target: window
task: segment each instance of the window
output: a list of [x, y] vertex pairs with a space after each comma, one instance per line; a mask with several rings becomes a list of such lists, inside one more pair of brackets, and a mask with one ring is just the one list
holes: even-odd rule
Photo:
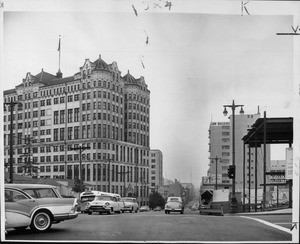
[[79, 120], [79, 108], [75, 108], [74, 113], [74, 122], [78, 122]]
[[58, 124], [58, 120], [59, 112], [58, 111], [54, 111], [54, 124]]
[[68, 109], [68, 123], [72, 123], [73, 115], [73, 109]]
[[61, 124], [65, 123], [65, 110], [60, 110], [60, 124]]
[[60, 103], [64, 103], [65, 101], [65, 97], [63, 96], [64, 97], [60, 97]]

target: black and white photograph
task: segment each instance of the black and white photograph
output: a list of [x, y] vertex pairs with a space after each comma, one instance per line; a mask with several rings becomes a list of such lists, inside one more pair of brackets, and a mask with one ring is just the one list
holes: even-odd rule
[[300, 1], [180, 0], [0, 0], [0, 77], [3, 107], [1, 111], [0, 156], [1, 241], [17, 243], [51, 242], [180, 243], [277, 243], [299, 243], [299, 239], [300, 83]]

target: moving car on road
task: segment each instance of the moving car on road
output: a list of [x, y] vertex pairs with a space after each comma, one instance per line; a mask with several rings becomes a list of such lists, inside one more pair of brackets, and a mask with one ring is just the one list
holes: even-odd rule
[[140, 207], [140, 210], [138, 211], [142, 212], [146, 212], [150, 211], [150, 210], [149, 206], [144, 206]]
[[180, 214], [183, 214], [184, 212], [184, 206], [181, 197], [170, 197], [167, 199], [167, 203], [165, 205], [165, 214], [170, 214], [170, 212], [180, 212]]
[[124, 203], [119, 194], [108, 193], [104, 195], [97, 195], [94, 200], [88, 203], [87, 204], [87, 211], [90, 216], [93, 212], [97, 212], [100, 214], [105, 213], [109, 214], [114, 213], [121, 213], [121, 209], [124, 208]]
[[139, 206], [136, 199], [137, 198], [125, 197], [123, 198], [122, 199], [124, 203], [124, 206], [121, 211], [124, 213], [125, 211], [129, 211], [131, 213], [134, 211], [136, 213], [138, 212]]
[[87, 213], [88, 211], [88, 203], [94, 200], [97, 195], [107, 195], [111, 193], [99, 191], [85, 191], [80, 194], [80, 209], [81, 213]]
[[29, 226], [33, 230], [40, 232], [46, 231], [51, 227], [53, 223], [58, 223], [62, 221], [76, 218], [79, 214], [74, 210], [76, 209], [77, 201], [75, 198], [62, 198], [54, 197], [34, 198], [24, 191], [21, 190], [10, 185], [13, 184], [6, 184], [5, 187], [5, 229], [9, 229], [13, 228], [17, 230], [25, 230]]

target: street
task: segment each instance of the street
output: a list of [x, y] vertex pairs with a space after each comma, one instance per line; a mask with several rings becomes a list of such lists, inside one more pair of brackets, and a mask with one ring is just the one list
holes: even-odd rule
[[[8, 240], [22, 241], [29, 240], [39, 240], [48, 241], [52, 240], [95, 241], [194, 241], [292, 241], [292, 235], [285, 231], [266, 225], [255, 220], [235, 215], [216, 216], [204, 215], [199, 215], [199, 211], [194, 211], [186, 210], [184, 214], [173, 213], [166, 215], [163, 211], [155, 212], [151, 211], [149, 212], [127, 213], [107, 215], [99, 215], [94, 213], [93, 215], [81, 214], [74, 220], [67, 221], [52, 225], [51, 229], [45, 233], [34, 233], [29, 228], [22, 232], [13, 231], [9, 231], [5, 238]], [[251, 216], [251, 218], [262, 219], [278, 225], [287, 229], [291, 228], [292, 215], [275, 215], [273, 216]]]

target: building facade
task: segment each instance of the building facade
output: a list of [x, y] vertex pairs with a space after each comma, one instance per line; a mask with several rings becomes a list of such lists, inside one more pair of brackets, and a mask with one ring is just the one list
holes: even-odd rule
[[[92, 63], [88, 58], [76, 74], [63, 78], [60, 69], [55, 76], [42, 70], [38, 75], [32, 75], [29, 71], [21, 84], [12, 89], [4, 91], [4, 100], [6, 104], [4, 111], [4, 130], [5, 160], [6, 166], [10, 161], [10, 128], [12, 119], [13, 141], [14, 154], [13, 159], [14, 172], [20, 174], [35, 174], [35, 177], [70, 179], [80, 178], [80, 167], [83, 181], [98, 190], [118, 193], [123, 196], [129, 194], [137, 196], [140, 203], [147, 200], [149, 189], [149, 157], [150, 93], [143, 77], [136, 79], [128, 71], [126, 75], [122, 77], [116, 62], [108, 64], [100, 57]], [[9, 102], [16, 102], [20, 105], [14, 107], [12, 118], [10, 108]], [[27, 167], [31, 164], [37, 167]]]
[[[218, 189], [228, 189], [230, 184], [230, 180], [227, 175], [228, 168], [230, 164], [230, 156], [231, 144], [230, 144], [232, 140], [230, 139], [231, 135], [230, 130], [230, 122], [211, 122], [209, 130], [209, 145], [210, 161], [208, 173], [208, 183], [214, 185], [213, 187]], [[216, 181], [217, 178], [217, 183]]]
[[154, 191], [159, 188], [163, 186], [164, 182], [163, 181], [163, 155], [161, 151], [156, 149], [152, 149], [151, 151], [150, 149], [150, 191]]

